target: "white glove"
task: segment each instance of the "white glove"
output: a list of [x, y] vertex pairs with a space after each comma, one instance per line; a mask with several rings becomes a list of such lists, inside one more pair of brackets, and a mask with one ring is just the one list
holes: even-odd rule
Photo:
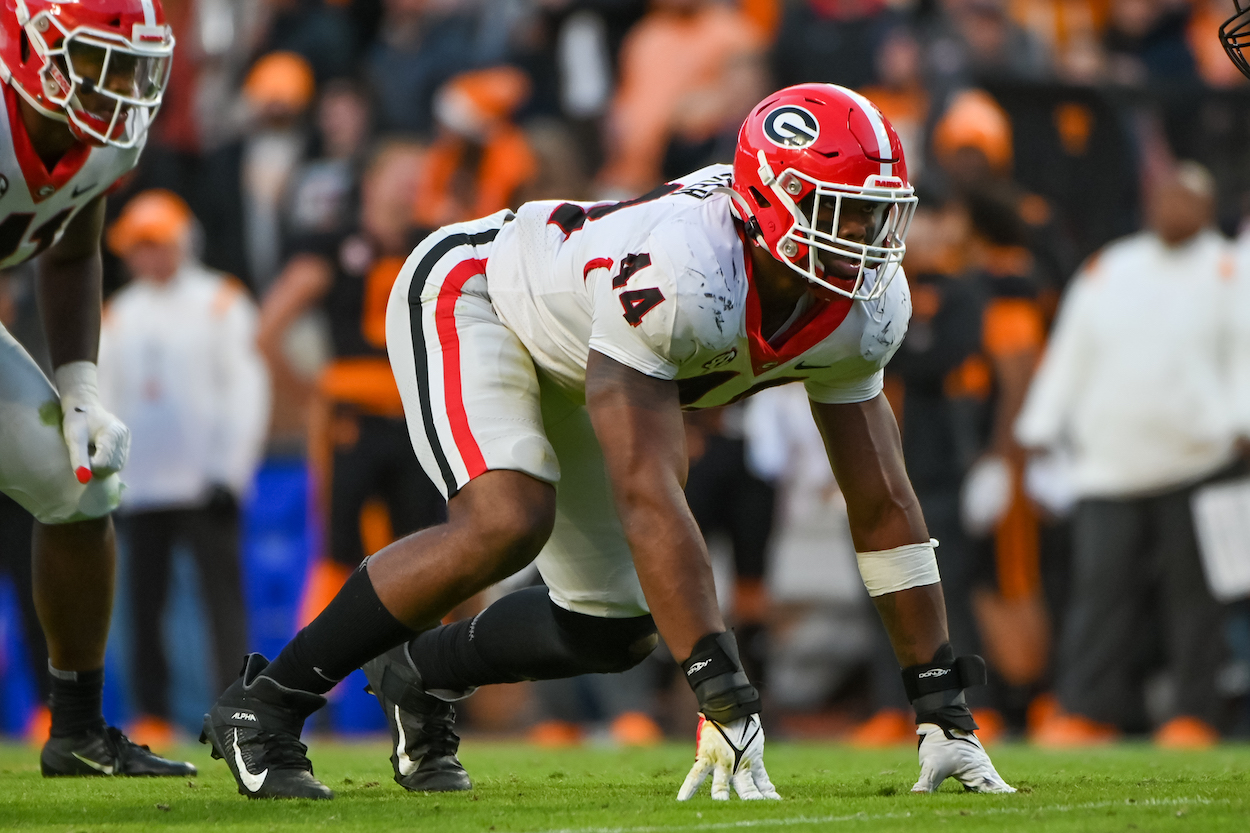
[[988, 755], [974, 734], [955, 729], [945, 730], [933, 723], [922, 723], [917, 728], [917, 733], [921, 738], [919, 745], [920, 776], [911, 792], [922, 793], [934, 793], [947, 777], [955, 777], [968, 791], [984, 793], [1012, 793], [1017, 791], [1005, 782], [996, 771]]
[[692, 797], [707, 777], [710, 770], [713, 774], [712, 798], [716, 800], [730, 800], [729, 784], [731, 780], [741, 800], [781, 799], [770, 779], [763, 764], [764, 733], [758, 715], [752, 715], [724, 724], [707, 718], [701, 714], [697, 730], [696, 762], [687, 776], [677, 796], [678, 801], [685, 801]]
[[63, 415], [62, 424], [63, 437], [68, 449], [71, 465], [78, 481], [85, 484], [94, 477], [106, 477], [120, 470], [126, 462], [130, 445], [130, 433], [126, 426], [116, 417], [104, 409], [99, 401], [96, 364], [85, 361], [66, 363], [55, 370], [55, 377]]
[[982, 537], [992, 532], [1010, 506], [1012, 498], [1012, 469], [1006, 460], [998, 455], [986, 455], [977, 460], [969, 470], [963, 481], [960, 497], [961, 520], [965, 530], [975, 537]]

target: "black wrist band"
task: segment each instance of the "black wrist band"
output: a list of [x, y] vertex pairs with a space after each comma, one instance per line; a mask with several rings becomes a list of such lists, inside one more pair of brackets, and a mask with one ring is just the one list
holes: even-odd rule
[[755, 688], [750, 684], [742, 667], [735, 638], [731, 632], [704, 635], [695, 646], [689, 658], [681, 664], [686, 677], [698, 700], [700, 711], [708, 718], [724, 723], [760, 712], [760, 697]]
[[970, 732], [978, 728], [965, 701], [964, 688], [985, 684], [987, 680], [986, 667], [983, 659], [975, 654], [956, 658], [950, 643], [945, 643], [937, 651], [929, 663], [910, 666], [902, 670], [903, 681], [909, 699], [916, 713], [916, 723], [934, 723], [945, 729], [957, 729]]

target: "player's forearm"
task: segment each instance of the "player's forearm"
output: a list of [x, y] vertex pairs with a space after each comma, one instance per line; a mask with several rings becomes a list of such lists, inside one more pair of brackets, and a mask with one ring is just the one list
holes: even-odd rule
[[718, 607], [710, 559], [702, 535], [685, 505], [684, 497], [674, 483], [669, 489], [673, 494], [661, 496], [642, 488], [617, 490], [618, 510], [633, 556], [640, 582], [659, 631], [675, 658], [682, 661], [691, 654], [696, 642], [703, 637], [726, 629]]
[[45, 257], [40, 260], [38, 299], [53, 368], [75, 361], [96, 361], [98, 352], [102, 301], [102, 266], [98, 249], [91, 255], [70, 260], [59, 260]]
[[941, 583], [911, 588], [874, 597], [873, 602], [886, 629], [901, 668], [930, 662], [938, 648], [949, 640], [944, 600]]

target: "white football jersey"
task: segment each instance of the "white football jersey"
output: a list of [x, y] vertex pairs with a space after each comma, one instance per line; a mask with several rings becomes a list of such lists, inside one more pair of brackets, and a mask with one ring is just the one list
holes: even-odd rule
[[108, 189], [137, 163], [143, 143], [131, 148], [97, 147], [80, 144], [74, 147], [49, 172], [35, 152], [21, 119], [17, 103], [18, 94], [5, 83], [3, 90], [5, 106], [0, 108], [0, 214], [0, 268], [12, 267], [34, 257], [59, 240], [66, 226], [74, 215], [94, 198]]
[[714, 164], [632, 201], [604, 204], [543, 201], [524, 204], [496, 238], [486, 272], [489, 293], [496, 312], [527, 348], [539, 370], [573, 395], [583, 396], [588, 353], [591, 348], [652, 377], [677, 380], [684, 408], [704, 408], [725, 404], [763, 388], [795, 381], [804, 381], [810, 399], [823, 403], [852, 403], [874, 398], [882, 389], [883, 367], [903, 340], [911, 310], [909, 289], [900, 268], [882, 298], [870, 306], [845, 299], [817, 302], [788, 327], [779, 342], [771, 345], [760, 331], [759, 302], [749, 281], [743, 241], [731, 216], [729, 195], [715, 189], [730, 184], [732, 168]]

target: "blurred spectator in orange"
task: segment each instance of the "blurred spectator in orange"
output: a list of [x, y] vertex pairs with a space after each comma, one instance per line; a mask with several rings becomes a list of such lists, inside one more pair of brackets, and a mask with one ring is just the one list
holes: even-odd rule
[[929, 115], [929, 96], [925, 86], [922, 50], [913, 33], [905, 27], [899, 26], [892, 29], [875, 52], [876, 82], [859, 91], [876, 104], [898, 133], [908, 162], [908, 172], [912, 182], [923, 181], [925, 132]]
[[294, 238], [308, 234], [341, 231], [355, 221], [358, 197], [359, 175], [370, 134], [371, 112], [367, 91], [347, 79], [336, 79], [325, 86], [320, 95], [316, 111], [317, 155], [294, 172], [286, 197], [287, 234]]
[[1054, 57], [1056, 73], [1064, 80], [1074, 83], [1093, 83], [1100, 80], [1103, 67], [1100, 39], [1105, 26], [1112, 0], [1011, 0], [1008, 5], [1012, 18], [1036, 37]]
[[1113, 243], [1088, 261], [1071, 284], [1043, 360], [1014, 430], [1021, 443], [1035, 450], [1067, 450], [1072, 456], [1072, 486], [1078, 498], [1073, 524], [1073, 560], [1070, 608], [1063, 623], [1057, 666], [1057, 694], [1061, 711], [1040, 726], [1035, 740], [1053, 747], [1101, 742], [1146, 723], [1141, 656], [1152, 648], [1148, 634], [1158, 633], [1174, 689], [1173, 702], [1160, 719], [1155, 741], [1166, 746], [1207, 746], [1218, 740], [1216, 675], [1223, 659], [1222, 610], [1208, 589], [1195, 538], [1191, 508], [1193, 489], [1223, 472], [1236, 460], [1238, 435], [1250, 430], [1250, 415], [1237, 412], [1238, 392], [1247, 382], [1232, 373], [1234, 335], [1250, 326], [1230, 300], [1235, 287], [1233, 249], [1213, 226], [1215, 182], [1197, 163], [1182, 163], [1148, 195], [1148, 229]]
[[304, 117], [313, 98], [315, 86], [311, 67], [302, 57], [290, 52], [269, 53], [255, 63], [245, 81], [242, 93], [251, 115], [243, 136], [208, 155], [203, 162], [195, 209], [202, 223], [206, 240], [205, 263], [238, 276], [261, 297], [281, 266], [284, 198], [291, 176], [307, 154], [309, 139]]
[[[954, 95], [934, 128], [931, 141], [937, 176], [962, 195], [989, 190], [1004, 196], [1025, 225], [1027, 246], [1036, 262], [1042, 282], [1042, 290], [1053, 295], [1066, 279], [1074, 259], [1071, 253], [1073, 246], [1056, 225], [1055, 211], [1046, 199], [1021, 187], [1012, 177], [1014, 157], [1012, 124], [1007, 114], [992, 96], [980, 89], [966, 89]], [[1055, 301], [1043, 301], [1052, 308]]]
[[104, 317], [100, 348], [100, 395], [114, 413], [123, 414], [134, 432], [118, 532], [128, 544], [133, 679], [138, 717], [131, 729], [136, 742], [167, 746], [173, 738], [162, 622], [176, 544], [186, 544], [194, 560], [211, 633], [213, 683], [221, 686], [236, 677], [239, 658], [247, 649], [247, 618], [241, 583], [239, 505], [248, 492], [261, 455], [268, 421], [269, 389], [264, 363], [255, 346], [257, 310], [238, 280], [204, 267], [192, 253], [194, 219], [185, 203], [169, 191], [144, 191], [129, 202], [106, 236], [108, 247], [123, 260], [133, 280], [111, 298]]
[[891, 34], [904, 23], [902, 15], [885, 0], [805, 0], [787, 4], [778, 35], [771, 49], [770, 64], [778, 87], [809, 82], [828, 82], [857, 89], [880, 81], [878, 56]]
[[[308, 235], [292, 242], [292, 254], [262, 306], [259, 342], [281, 389], [297, 393], [297, 400], [309, 409], [309, 458], [317, 477], [322, 515], [328, 521], [325, 558], [314, 568], [305, 598], [304, 620], [311, 619], [335, 593], [352, 569], [365, 557], [395, 539], [441, 520], [445, 511], [442, 496], [427, 479], [411, 449], [399, 394], [387, 358], [385, 343], [385, 311], [391, 287], [415, 242], [410, 217], [412, 199], [423, 158], [420, 146], [393, 139], [374, 149], [362, 175], [360, 213], [350, 229]], [[287, 330], [305, 313], [320, 306], [328, 320], [333, 357], [312, 386], [294, 369], [284, 343]]]
[[599, 177], [599, 188], [606, 199], [638, 196], [667, 178], [676, 177], [715, 161], [730, 161], [735, 135], [748, 109], [767, 92], [764, 63], [765, 35], [742, 10], [713, 0], [653, 0], [651, 11], [628, 33], [620, 54], [620, 82], [607, 120], [607, 161]]
[[519, 203], [516, 192], [536, 175], [538, 164], [522, 130], [509, 119], [529, 94], [530, 84], [524, 73], [514, 67], [502, 66], [459, 74], [440, 89], [433, 104], [439, 131], [425, 158], [410, 211], [417, 228], [431, 230], [449, 223], [485, 216]]
[[407, 132], [425, 136], [434, 132], [434, 97], [440, 87], [457, 73], [502, 60], [501, 46], [484, 37], [480, 17], [490, 11], [491, 3], [476, 4], [460, 0], [382, 0], [383, 16], [377, 39], [365, 59], [367, 76], [376, 96], [378, 128], [384, 132]]
[[1108, 26], [1104, 34], [1104, 44], [1108, 52], [1110, 79], [1117, 83], [1141, 86], [1149, 81], [1198, 82], [1197, 63], [1187, 41], [1187, 26], [1190, 10], [1188, 0], [1114, 0], [1110, 8]]
[[1042, 283], [1029, 245], [1029, 232], [1018, 211], [1017, 195], [1007, 187], [983, 187], [966, 197], [972, 233], [968, 245], [969, 280], [974, 282], [982, 298], [977, 352], [948, 379], [947, 394], [973, 421], [970, 434], [976, 450], [976, 461], [965, 470], [960, 497], [960, 517], [968, 545], [955, 599], [950, 603], [952, 620], [961, 618], [974, 627], [991, 669], [991, 686], [976, 693], [973, 705], [1005, 711], [1008, 722], [1022, 728], [1029, 699], [1037, 693], [1049, 665], [1050, 625], [1042, 583], [1039, 519], [1024, 490], [1025, 456], [1011, 432], [1044, 344], [1045, 314], [1041, 300]]

